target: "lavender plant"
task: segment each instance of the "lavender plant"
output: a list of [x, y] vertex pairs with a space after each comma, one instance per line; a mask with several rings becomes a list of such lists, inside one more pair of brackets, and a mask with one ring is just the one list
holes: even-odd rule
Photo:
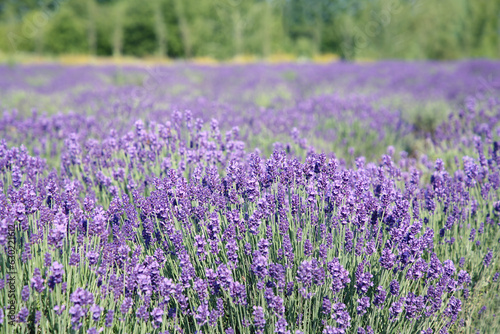
[[[242, 130], [250, 111], [227, 108], [236, 123], [221, 116], [220, 123], [200, 110], [177, 112], [168, 115], [153, 106], [120, 104], [122, 87], [108, 89], [116, 104], [90, 107], [90, 112], [44, 115], [7, 112], [1, 121], [0, 166], [0, 241], [1, 287], [0, 329], [2, 333], [309, 333], [454, 333], [497, 329], [499, 277], [500, 206], [499, 99], [468, 99], [464, 109], [457, 108], [430, 134], [414, 133], [411, 138], [428, 144], [430, 154], [396, 152], [391, 132], [401, 135], [414, 124], [380, 123], [398, 113], [388, 108], [373, 125], [364, 116], [352, 135], [342, 134], [363, 146], [363, 132], [384, 128], [388, 134], [379, 138], [387, 151], [375, 158], [357, 155], [355, 146], [342, 157], [305, 142], [309, 117], [352, 119], [360, 109], [376, 120], [375, 94], [359, 105], [345, 97], [298, 97], [306, 104], [318, 98], [318, 105], [298, 105], [293, 117], [305, 117], [303, 123], [289, 124], [289, 143], [275, 142], [270, 155], [247, 145], [255, 136]], [[128, 108], [130, 112], [106, 124], [99, 108], [115, 108], [108, 116]], [[352, 110], [330, 111], [337, 101], [350, 101]], [[199, 70], [216, 77], [229, 68]], [[309, 65], [303, 73], [317, 75], [318, 68]], [[60, 74], [83, 73], [82, 69], [68, 69]], [[281, 122], [264, 120], [268, 129]], [[317, 137], [328, 141], [328, 132]], [[409, 90], [422, 91], [409, 84]]]

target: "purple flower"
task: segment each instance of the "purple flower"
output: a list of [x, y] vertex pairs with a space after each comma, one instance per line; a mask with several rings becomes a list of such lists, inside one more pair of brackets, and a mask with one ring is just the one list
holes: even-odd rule
[[195, 235], [194, 240], [195, 238], [195, 245], [197, 252], [197, 254], [201, 261], [204, 261], [206, 257], [207, 253], [205, 249], [206, 243], [205, 239], [203, 235]]
[[333, 317], [339, 325], [340, 328], [343, 329], [350, 327], [351, 323], [350, 322], [351, 318], [348, 312], [347, 313], [347, 308], [345, 304], [341, 303], [335, 303], [333, 307], [333, 311], [334, 313]]
[[216, 306], [210, 313], [209, 320], [209, 325], [211, 326], [215, 326], [218, 319], [224, 316], [224, 302], [222, 298], [218, 298], [217, 297]]
[[74, 303], [74, 304], [83, 305], [88, 305], [93, 303], [94, 297], [92, 293], [81, 288], [77, 288], [70, 296], [70, 301]]
[[20, 311], [17, 316], [17, 322], [20, 323], [25, 323], [29, 315], [29, 310], [25, 307], [23, 307]]
[[483, 221], [480, 225], [479, 230], [478, 228], [478, 233], [481, 234], [485, 233], [484, 232], [484, 228], [485, 224]]
[[383, 308], [383, 305], [385, 301], [387, 293], [382, 286], [379, 286], [377, 289], [377, 293], [374, 298], [373, 303], [376, 306], [380, 308]]
[[469, 289], [464, 288], [463, 291], [463, 295], [465, 300], [467, 300], [469, 296]]
[[30, 293], [29, 286], [27, 285], [25, 286], [24, 286], [21, 292], [22, 301], [26, 302], [29, 298], [30, 297]]
[[16, 165], [15, 164], [12, 168], [12, 184], [15, 188], [19, 188], [21, 186], [22, 182], [22, 174], [20, 168]]
[[114, 312], [114, 310], [108, 310], [107, 314], [106, 315], [105, 322], [105, 326], [107, 327], [111, 327], [113, 322]]
[[[39, 323], [41, 319], [42, 314], [41, 311], [36, 311], [35, 314], [35, 324], [39, 324]], [[0, 322], [1, 324], [1, 320]]]
[[445, 310], [444, 313], [446, 316], [452, 319], [452, 321], [456, 321], [459, 312], [461, 312], [462, 308], [461, 309], [462, 304], [460, 300], [453, 296], [452, 296], [449, 301], [448, 305]]
[[132, 307], [133, 303], [133, 302], [132, 298], [128, 297], [126, 297], [123, 301], [120, 310], [122, 314], [124, 314], [128, 313], [129, 309]]
[[358, 256], [362, 256], [363, 252], [363, 242], [362, 240], [358, 240], [357, 244], [356, 242], [355, 251], [355, 255]]
[[346, 332], [343, 329], [334, 327], [327, 325], [324, 329], [322, 333], [325, 334], [343, 334]]
[[208, 298], [208, 284], [205, 280], [198, 278], [196, 278], [194, 282], [193, 287], [197, 293], [200, 299], [200, 300], [204, 300]]
[[398, 316], [402, 311], [403, 304], [400, 299], [400, 301], [393, 302], [393, 303], [389, 309], [390, 315], [390, 319], [393, 321], [395, 321]]
[[237, 305], [247, 305], [247, 297], [246, 288], [244, 284], [240, 284], [239, 282], [232, 282], [230, 285], [230, 294], [232, 298], [234, 303]]
[[71, 266], [75, 266], [79, 265], [80, 261], [80, 257], [79, 254], [72, 251], [71, 256], [70, 254], [69, 265]]
[[31, 248], [29, 243], [25, 243], [27, 244], [24, 244], [24, 251], [21, 256], [21, 260], [24, 264], [25, 263], [32, 259]]
[[148, 321], [149, 317], [149, 312], [148, 314], [147, 308], [144, 304], [137, 309], [136, 314], [137, 318], [141, 319], [144, 321]]
[[431, 285], [428, 290], [427, 293], [426, 299], [430, 305], [428, 312], [426, 312], [426, 316], [429, 316], [441, 308], [442, 303], [442, 299], [441, 298], [444, 291], [444, 289], [443, 288], [439, 286], [435, 287]]
[[40, 293], [45, 289], [44, 282], [41, 276], [40, 270], [37, 268], [35, 268], [34, 272], [33, 277], [31, 280], [31, 285], [33, 289], [39, 293]]
[[329, 315], [331, 313], [332, 305], [330, 299], [329, 300], [328, 296], [324, 296], [326, 297], [323, 297], [322, 308], [322, 313], [326, 315]]
[[325, 271], [322, 265], [315, 258], [312, 260], [313, 278], [313, 282], [315, 285], [320, 286], [324, 284], [326, 275], [325, 276]]
[[139, 288], [141, 292], [145, 295], [151, 294], [153, 289], [151, 281], [151, 277], [149, 273], [146, 274], [139, 274], [137, 277], [137, 283]]
[[51, 254], [47, 252], [46, 254], [45, 252], [44, 259], [44, 263], [45, 267], [50, 267], [52, 263], [51, 258]]
[[259, 306], [253, 306], [253, 313], [254, 321], [253, 323], [256, 328], [257, 332], [262, 333], [264, 329], [266, 322], [263, 308]]
[[345, 243], [344, 248], [346, 253], [348, 253], [352, 251], [353, 245], [353, 241], [354, 235], [352, 231], [348, 228], [347, 227], [345, 234]]
[[428, 266], [428, 264], [422, 258], [418, 258], [415, 262], [409, 269], [406, 275], [407, 279], [411, 279], [415, 280], [424, 277], [427, 272]]
[[485, 256], [483, 260], [483, 264], [487, 267], [491, 264], [493, 257], [493, 255], [491, 251], [489, 251]]
[[396, 257], [391, 251], [389, 248], [384, 248], [382, 252], [382, 255], [379, 260], [381, 266], [384, 268], [388, 270], [392, 269], [395, 263]]
[[244, 248], [245, 255], [250, 256], [251, 256], [252, 252], [252, 246], [249, 242], [245, 243]]
[[258, 254], [254, 254], [253, 263], [251, 267], [251, 268], [253, 272], [258, 278], [263, 279], [268, 275], [267, 262], [267, 258], [257, 253]]
[[291, 296], [293, 294], [294, 286], [294, 282], [288, 282], [286, 288], [286, 294], [287, 296]]
[[57, 315], [61, 315], [62, 313], [66, 308], [66, 306], [64, 305], [58, 306], [60, 305], [55, 305], [53, 309]]
[[99, 254], [97, 252], [93, 251], [88, 251], [86, 255], [90, 265], [96, 265], [99, 259]]
[[61, 248], [63, 245], [63, 241], [66, 236], [67, 232], [67, 220], [64, 214], [62, 214], [58, 213], [57, 218], [62, 218], [58, 220], [57, 220], [54, 225], [54, 229], [51, 230], [47, 238], [48, 244], [57, 248]]
[[229, 260], [230, 261], [234, 264], [237, 264], [238, 262], [238, 254], [237, 252], [239, 248], [235, 239], [230, 239], [226, 245], [227, 252], [227, 256]]
[[373, 286], [373, 282], [372, 281], [373, 276], [371, 273], [367, 272], [362, 274], [357, 278], [356, 284], [357, 292], [360, 294], [366, 294], [368, 291], [369, 287]]
[[152, 312], [151, 313], [152, 318], [155, 325], [157, 327], [161, 324], [163, 320], [163, 316], [164, 312], [162, 309], [158, 308], [154, 308]]
[[295, 255], [293, 251], [293, 247], [291, 241], [291, 240], [288, 234], [285, 234], [283, 238], [283, 248], [289, 264], [293, 263]]
[[472, 242], [474, 242], [476, 233], [476, 229], [472, 228], [470, 233], [469, 240]]
[[285, 318], [284, 317], [280, 317], [276, 324], [274, 332], [280, 334], [290, 334], [290, 331], [286, 329], [288, 324]]
[[469, 274], [465, 270], [461, 270], [458, 275], [458, 284], [465, 284], [463, 283], [469, 284], [471, 282], [471, 278]]
[[217, 274], [219, 281], [224, 288], [229, 288], [229, 287], [232, 281], [233, 283], [232, 272], [226, 265], [222, 264], [217, 268]]
[[265, 238], [263, 238], [258, 242], [257, 246], [261, 255], [267, 258], [268, 258], [269, 248], [269, 240]]
[[208, 302], [206, 301], [199, 305], [199, 306], [196, 313], [195, 318], [198, 324], [198, 325], [203, 326], [208, 321], [207, 319], [209, 315], [209, 313]]
[[364, 315], [367, 311], [367, 310], [370, 306], [370, 298], [365, 296], [360, 299], [357, 300], [358, 303], [357, 310], [358, 315]]
[[417, 296], [411, 292], [409, 292], [409, 293], [405, 300], [405, 304], [406, 318], [409, 319], [419, 318], [419, 314], [424, 308], [424, 300], [423, 296]]
[[334, 258], [332, 261], [327, 264], [328, 271], [332, 277], [332, 284], [331, 289], [334, 294], [340, 291], [349, 283], [350, 283], [349, 272], [342, 267], [338, 258]]
[[101, 314], [101, 313], [103, 310], [104, 309], [95, 304], [91, 307], [90, 306], [90, 311], [92, 314], [92, 319], [95, 321], [99, 321]]
[[71, 322], [74, 326], [79, 322], [80, 318], [84, 317], [85, 314], [83, 309], [82, 308], [79, 304], [76, 304], [69, 309], [69, 313], [71, 316]]
[[312, 273], [312, 261], [303, 261], [298, 270], [296, 278], [298, 282], [301, 282], [305, 287], [309, 287], [312, 283], [313, 274]]
[[440, 275], [444, 274], [444, 269], [436, 254], [432, 253], [428, 271], [427, 272], [427, 279], [432, 280], [438, 279]]
[[48, 284], [51, 289], [54, 289], [55, 285], [58, 284], [62, 283], [62, 281], [64, 273], [63, 265], [58, 263], [56, 260], [52, 265], [50, 269], [52, 273], [53, 274], [49, 276]]
[[313, 246], [310, 240], [308, 239], [306, 239], [304, 243], [304, 255], [307, 257], [311, 256], [313, 251]]
[[213, 240], [217, 237], [216, 236], [220, 231], [220, 229], [219, 216], [217, 212], [212, 212], [206, 226], [207, 226], [207, 229], [209, 236], [210, 239]]
[[276, 280], [279, 287], [284, 287], [286, 278], [285, 277], [285, 268], [280, 264], [273, 264], [272, 262], [269, 266], [269, 275], [275, 280]]
[[443, 263], [444, 274], [449, 277], [453, 276], [455, 274], [456, 270], [452, 260], [445, 260]]
[[205, 272], [207, 279], [209, 285], [211, 289], [213, 294], [218, 294], [220, 290], [220, 285], [217, 278], [217, 275], [213, 269], [207, 268]]

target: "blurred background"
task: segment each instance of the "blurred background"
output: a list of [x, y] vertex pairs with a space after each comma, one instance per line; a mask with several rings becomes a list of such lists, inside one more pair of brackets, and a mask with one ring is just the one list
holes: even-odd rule
[[0, 0], [0, 55], [5, 58], [26, 55], [45, 57], [58, 57], [62, 55], [110, 57], [177, 58], [227, 60], [282, 59], [326, 59], [371, 60], [392, 58], [399, 59], [427, 59], [498, 58], [500, 54], [500, 0], [318, 0], [45, 0]]

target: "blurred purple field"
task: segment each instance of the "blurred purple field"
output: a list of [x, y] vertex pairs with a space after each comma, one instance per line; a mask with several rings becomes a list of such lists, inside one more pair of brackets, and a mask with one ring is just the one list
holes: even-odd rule
[[0, 66], [0, 188], [0, 333], [359, 333], [493, 333], [499, 330], [500, 212], [500, 62], [471, 60], [460, 62], [397, 62], [270, 65], [266, 64], [205, 66], [183, 63], [148, 68], [108, 66], [67, 67], [59, 65]]

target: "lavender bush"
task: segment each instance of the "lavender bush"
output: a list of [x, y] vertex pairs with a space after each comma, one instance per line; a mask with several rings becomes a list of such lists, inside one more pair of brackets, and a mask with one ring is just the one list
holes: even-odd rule
[[[473, 84], [480, 74], [500, 73], [498, 63], [480, 61], [444, 64], [379, 63], [372, 65], [295, 65], [204, 68], [179, 65], [158, 70], [150, 80], [157, 80], [155, 87], [134, 84], [138, 69], [66, 68], [55, 66], [0, 68], [11, 80], [1, 79], [3, 116], [0, 122], [0, 240], [1, 288], [0, 331], [6, 333], [415, 333], [494, 332], [498, 330], [500, 230], [500, 102], [495, 81], [487, 89]], [[418, 111], [446, 106], [427, 128]]]

